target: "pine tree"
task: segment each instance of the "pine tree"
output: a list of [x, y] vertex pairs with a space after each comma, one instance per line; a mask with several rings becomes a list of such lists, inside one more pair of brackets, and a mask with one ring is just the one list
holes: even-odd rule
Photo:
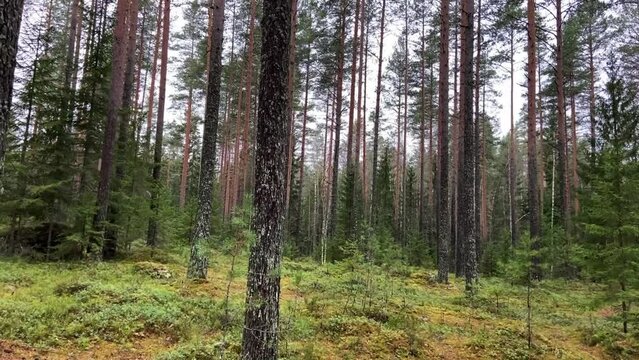
[[23, 0], [5, 0], [0, 7], [0, 23], [4, 24], [0, 28], [0, 60], [0, 192], [2, 189], [2, 180], [1, 178], [4, 174], [4, 159], [7, 148], [7, 144], [12, 102], [14, 78], [14, 73], [16, 65], [16, 57], [18, 49], [18, 40], [24, 2]]
[[210, 234], [212, 211], [212, 199], [214, 175], [216, 146], [219, 116], [221, 79], [222, 73], [222, 60], [225, 0], [218, 1], [211, 0], [209, 10], [212, 16], [209, 26], [210, 45], [208, 51], [208, 74], [203, 138], [198, 195], [198, 203], [194, 227], [191, 234], [191, 252], [187, 274], [187, 278], [206, 278], [208, 266], [208, 259], [204, 253], [203, 243]]
[[245, 321], [241, 359], [255, 359], [274, 360], [278, 358], [280, 271], [283, 243], [283, 217], [285, 213], [286, 151], [289, 118], [288, 105], [288, 66], [291, 29], [291, 3], [286, 0], [266, 0], [263, 5], [261, 75], [260, 79], [259, 102], [270, 106], [261, 106], [258, 111], [256, 141], [256, 158], [253, 226], [256, 234], [256, 241], [251, 250], [247, 280], [247, 288]]
[[637, 102], [636, 92], [620, 75], [618, 69], [613, 61], [608, 72], [609, 80], [606, 86], [606, 98], [600, 99], [598, 124], [597, 129], [599, 141], [593, 165], [588, 167], [584, 180], [587, 190], [584, 194], [584, 211], [581, 216], [581, 225], [587, 238], [588, 250], [586, 261], [594, 277], [608, 282], [612, 297], [621, 304], [621, 318], [623, 333], [628, 332], [628, 325], [632, 317], [630, 303], [637, 301], [637, 279], [639, 255], [639, 199], [636, 189], [639, 184], [639, 163], [636, 158], [639, 153], [637, 129], [639, 125], [639, 106]]
[[449, 224], [450, 218], [448, 194], [448, 104], [448, 75], [449, 69], [448, 65], [449, 43], [449, 0], [442, 0], [440, 11], [441, 22], [440, 31], [439, 73], [438, 136], [438, 149], [437, 196], [437, 211], [438, 215], [437, 222], [438, 256], [438, 281], [444, 283], [448, 283], [449, 256], [450, 240], [450, 229]]

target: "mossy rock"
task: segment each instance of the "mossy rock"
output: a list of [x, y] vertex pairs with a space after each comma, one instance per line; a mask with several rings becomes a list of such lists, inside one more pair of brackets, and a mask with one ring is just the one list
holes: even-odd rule
[[143, 262], [138, 262], [134, 264], [134, 270], [138, 273], [144, 274], [156, 279], [169, 279], [173, 277], [172, 273], [169, 270], [165, 265], [158, 263], [147, 261], [141, 261]]

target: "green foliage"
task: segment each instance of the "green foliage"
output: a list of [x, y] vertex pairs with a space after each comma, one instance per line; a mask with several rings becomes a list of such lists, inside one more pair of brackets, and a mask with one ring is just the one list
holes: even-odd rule
[[587, 241], [584, 263], [592, 278], [608, 283], [609, 301], [621, 305], [618, 320], [623, 323], [624, 333], [628, 323], [636, 326], [635, 313], [630, 305], [639, 301], [638, 283], [639, 265], [639, 197], [636, 190], [639, 185], [639, 163], [636, 158], [639, 148], [636, 129], [639, 123], [639, 106], [636, 102], [635, 91], [620, 78], [613, 61], [609, 73], [610, 80], [607, 84], [607, 99], [600, 99], [600, 116], [598, 120], [598, 129], [601, 139], [599, 147], [585, 177], [586, 189], [582, 197], [585, 209], [580, 217], [581, 225]]

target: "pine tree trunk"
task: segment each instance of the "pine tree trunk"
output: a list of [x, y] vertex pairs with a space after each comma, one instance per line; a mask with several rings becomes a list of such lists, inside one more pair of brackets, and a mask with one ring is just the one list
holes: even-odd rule
[[451, 230], [451, 243], [453, 252], [451, 255], [454, 261], [451, 267], [459, 277], [463, 271], [461, 256], [461, 248], [462, 244], [459, 238], [459, 218], [459, 205], [460, 181], [459, 181], [462, 165], [460, 164], [461, 154], [461, 147], [460, 140], [462, 132], [461, 127], [461, 123], [458, 110], [459, 103], [458, 82], [458, 73], [459, 69], [458, 62], [458, 56], [459, 48], [458, 44], [459, 26], [459, 22], [457, 18], [457, 13], [459, 10], [458, 0], [455, 0], [453, 12], [454, 16], [454, 41], [453, 86], [453, 100], [452, 127], [452, 147], [451, 182], [450, 186], [451, 198], [451, 218], [450, 222]]
[[[576, 104], [575, 95], [574, 78], [574, 74], [571, 74], [571, 125], [572, 134], [571, 138], [572, 146], [572, 153], [571, 151], [572, 159], [571, 167], [572, 175], [572, 183], [571, 181], [572, 191], [576, 194], [579, 189], [578, 160], [578, 147], [576, 114]], [[573, 202], [573, 207], [575, 215], [579, 214], [580, 208], [579, 197], [574, 195]]]
[[377, 202], [376, 200], [377, 196], [377, 169], [378, 161], [379, 139], [380, 105], [381, 100], [382, 84], [383, 51], [384, 34], [385, 26], [385, 20], [386, 0], [382, 0], [380, 27], [380, 40], [378, 60], [378, 67], [376, 93], [376, 100], [373, 130], [373, 148], [372, 171], [372, 186], [371, 190], [372, 194], [371, 209], [371, 215], [372, 223], [377, 222], [375, 217]]
[[439, 69], [439, 85], [438, 128], [438, 162], [437, 185], [438, 192], [437, 207], [438, 263], [438, 281], [442, 283], [448, 283], [450, 232], [449, 222], [450, 218], [448, 195], [448, 105], [449, 95], [448, 97], [449, 48], [449, 0], [441, 0], [441, 6], [440, 15], [441, 19], [440, 34]]
[[[537, 65], [536, 36], [535, 0], [527, 0], [527, 35], [528, 41], [527, 87], [528, 92], [527, 107], [527, 135], [528, 175], [528, 191], [530, 234], [533, 249], [539, 249], [541, 245], [540, 241], [541, 231], [541, 221], [540, 217], [538, 179], [537, 178], [537, 152], [536, 143], [537, 139], [536, 128], [536, 113], [535, 108], [536, 96], [536, 71]], [[539, 279], [541, 275], [541, 271], [539, 267], [539, 257], [533, 258], [533, 266], [532, 275], [533, 279]]]
[[339, 155], [341, 123], [342, 103], [342, 94], [344, 70], [344, 52], [346, 32], [346, 19], [347, 7], [346, 0], [341, 0], [340, 4], [341, 8], [340, 21], [339, 45], [337, 51], [337, 81], [335, 119], [335, 129], [334, 142], [333, 159], [331, 185], [330, 216], [328, 232], [332, 236], [335, 234], [338, 193]]
[[[481, 197], [480, 224], [480, 232], [482, 241], [487, 241], [489, 232], [488, 213], [492, 206], [488, 207], [488, 190], [487, 181], [488, 177], [487, 172], [488, 170], [486, 152], [486, 134], [487, 130], [485, 120], [481, 122], [482, 126], [481, 139]], [[486, 84], [484, 83], [482, 87], [482, 112], [481, 110], [482, 119], [485, 115], [485, 92]]]
[[238, 188], [239, 203], [241, 204], [243, 200], [243, 196], [245, 192], [245, 181], [248, 171], [248, 163], [250, 142], [249, 135], [250, 118], [251, 112], [252, 93], [254, 48], [254, 36], [255, 28], [254, 24], [256, 15], [256, 0], [251, 0], [251, 11], [249, 25], [249, 43], [247, 55], [246, 74], [246, 84], [245, 82], [246, 94], [244, 108], [245, 108], [243, 128], [242, 139], [242, 146], [240, 154], [240, 170], [241, 180], [238, 178], [239, 183]]
[[482, 206], [481, 185], [481, 177], [483, 145], [480, 141], [480, 132], [483, 132], [482, 117], [480, 113], [480, 89], [481, 77], [480, 77], [482, 49], [481, 16], [482, 7], [481, 0], [479, 0], [477, 7], [477, 53], [475, 63], [474, 94], [474, 156], [474, 216], [475, 220], [474, 225], [474, 230], [476, 242], [477, 263], [479, 263], [481, 249], [481, 245], [483, 240], [481, 229], [481, 216], [480, 214]]
[[[116, 21], [113, 33], [113, 57], [110, 88], [104, 139], [101, 155], [100, 172], [97, 195], [97, 212], [95, 216], [93, 225], [95, 230], [103, 232], [105, 228], [108, 211], [113, 162], [119, 117], [119, 112], [121, 111], [127, 62], [128, 36], [128, 17], [131, 4], [129, 0], [118, 0], [115, 17]], [[101, 239], [92, 236], [87, 252], [96, 257], [101, 257], [102, 247]]]
[[425, 109], [426, 105], [425, 96], [425, 40], [425, 14], [421, 14], [422, 19], [421, 24], [421, 38], [420, 71], [420, 116], [419, 139], [419, 184], [418, 189], [419, 193], [418, 200], [418, 220], [420, 237], [424, 237], [424, 223], [425, 197], [424, 193], [425, 171]]
[[305, 90], [304, 94], [303, 115], [302, 127], [301, 146], [300, 162], [299, 185], [300, 189], [299, 190], [300, 195], [299, 198], [299, 207], [301, 210], [303, 195], [304, 180], [305, 158], [306, 134], [307, 125], [308, 103], [308, 99], [310, 87], [310, 58], [306, 58], [305, 80], [305, 84], [304, 86]]
[[208, 55], [209, 69], [207, 76], [207, 88], [202, 149], [198, 195], [198, 203], [195, 221], [191, 236], [191, 251], [187, 275], [189, 279], [197, 278], [202, 279], [206, 278], [208, 267], [208, 261], [203, 248], [205, 239], [209, 238], [212, 213], [212, 199], [216, 154], [216, 147], [219, 116], [223, 42], [225, 0], [210, 0], [209, 4], [212, 15], [212, 21], [209, 30], [209, 37], [211, 37], [211, 47]]
[[349, 107], [349, 117], [347, 143], [347, 171], [350, 171], [354, 158], [353, 145], [355, 128], [354, 130], [354, 114], [356, 102], [355, 96], [356, 92], [356, 86], [357, 62], [359, 38], [358, 37], [361, 0], [356, 0], [354, 24], [353, 25], [353, 47], [352, 51], [351, 74], [350, 98]]
[[[436, 162], [433, 132], [435, 111], [433, 98], [435, 93], [434, 76], [434, 60], [429, 54], [429, 70], [430, 74], [429, 89], [429, 133], [428, 178], [428, 189], [429, 209], [434, 215], [436, 212], [436, 196], [435, 192], [436, 182]], [[428, 221], [428, 239], [432, 250], [436, 249], [437, 245], [434, 236], [437, 232], [435, 225], [437, 216], [429, 216]]]
[[406, 196], [406, 191], [407, 145], [408, 101], [408, 90], [410, 85], [408, 83], [408, 72], [409, 64], [408, 55], [409, 51], [408, 42], [409, 33], [408, 24], [408, 1], [405, 0], [404, 7], [405, 32], [404, 43], [405, 48], [404, 57], [404, 90], [403, 94], [404, 98], [403, 121], [403, 146], [401, 154], [402, 156], [402, 162], [400, 178], [401, 179], [400, 188], [401, 195], [400, 218], [400, 236], [402, 240], [402, 243], [406, 243], [406, 205], [407, 201]]
[[369, 207], [370, 202], [369, 198], [367, 153], [367, 127], [366, 123], [367, 113], [367, 83], [369, 46], [370, 20], [366, 18], [366, 23], [365, 42], [363, 54], [364, 58], [363, 81], [364, 93], [362, 114], [362, 168], [361, 172], [362, 186], [362, 191], [363, 207], [366, 220], [369, 218]]
[[539, 146], [537, 146], [537, 167], [539, 171], [538, 180], [538, 186], [539, 212], [540, 220], [543, 216], [545, 191], [546, 185], [545, 177], [546, 178], [545, 172], [544, 151], [543, 147], [544, 141], [544, 117], [543, 112], [542, 89], [542, 83], [541, 79], [542, 75], [541, 56], [541, 47], [537, 47], [537, 84], [538, 88], [537, 95], [538, 98], [537, 109], [539, 116], [539, 132], [538, 136]]
[[162, 161], [162, 152], [164, 117], [166, 94], [166, 86], [168, 63], [168, 52], [170, 21], [170, 0], [164, 0], [163, 30], [162, 35], [162, 50], [160, 72], [160, 78], [158, 102], [158, 111], [155, 140], [151, 190], [151, 199], [150, 204], [151, 214], [149, 220], [147, 235], [147, 245], [152, 246], [157, 246], [157, 236], [158, 228], [157, 217], [159, 213], [159, 203], [160, 181]]
[[473, 34], [473, 23], [474, 4], [473, 0], [463, 0], [461, 12], [461, 53], [460, 90], [460, 124], [463, 124], [463, 167], [461, 175], [461, 192], [459, 196], [461, 212], [459, 222], [464, 251], [464, 268], [466, 291], [475, 292], [475, 284], [477, 277], [475, 220], [474, 210], [472, 205], [474, 200], [474, 168], [475, 154], [473, 112], [473, 49], [474, 45]]
[[289, 0], [266, 0], [263, 5], [262, 30], [261, 73], [259, 93], [259, 103], [270, 106], [260, 106], [257, 120], [255, 172], [254, 212], [253, 225], [256, 235], [255, 243], [251, 250], [247, 283], [246, 309], [241, 359], [246, 360], [274, 360], [278, 358], [280, 276], [285, 208], [285, 183], [288, 125], [290, 120], [287, 79], [291, 30], [291, 4]]
[[588, 60], [589, 82], [589, 109], [590, 131], [590, 154], [591, 162], [594, 163], [594, 155], [596, 152], [596, 128], [595, 113], [596, 109], [595, 96], [595, 78], [594, 57], [592, 24], [588, 24]]
[[155, 86], [157, 71], [157, 65], [161, 43], [161, 28], [163, 20], [163, 4], [165, 0], [159, 0], [158, 8], [156, 32], [155, 37], [155, 42], [153, 54], [153, 59], [151, 65], [151, 78], [149, 94], [149, 99], [147, 117], [145, 140], [145, 155], [146, 157], [150, 150], [152, 122], [154, 110], [155, 92]]
[[66, 56], [66, 62], [64, 70], [65, 80], [64, 86], [65, 96], [62, 106], [63, 110], [67, 117], [67, 125], [68, 129], [71, 129], [73, 119], [74, 101], [75, 95], [72, 89], [76, 85], [72, 85], [74, 70], [76, 47], [76, 37], [79, 37], [78, 28], [81, 28], [81, 16], [80, 18], [81, 7], [80, 0], [73, 0], [73, 3], [70, 4], [69, 25]]
[[[365, 18], [364, 20], [365, 12], [365, 0], [360, 0], [361, 4], [360, 7], [360, 20], [359, 51], [358, 49], [359, 56], [357, 94], [357, 104], [356, 108], [357, 114], [357, 118], [355, 134], [355, 139], [354, 160], [355, 170], [357, 170], [359, 166], [361, 150], [361, 143], [362, 135], [361, 137], [362, 123], [362, 102], [363, 80], [364, 58], [364, 32]], [[356, 195], [355, 191], [353, 195], [355, 200]]]
[[[137, 29], [137, 18], [139, 6], [138, 0], [131, 0], [129, 12], [127, 60], [123, 90], [122, 101], [122, 110], [120, 114], [118, 137], [116, 145], [116, 155], [115, 174], [112, 184], [112, 192], [118, 192], [122, 190], [122, 183], [125, 177], [125, 168], [129, 152], [128, 146], [129, 136], [131, 108], [134, 83], [135, 53]], [[103, 250], [102, 255], [104, 259], [111, 259], [115, 257], [117, 249], [118, 234], [116, 225], [119, 219], [119, 204], [110, 201], [107, 218], [108, 225], [105, 231]]]
[[565, 229], [566, 233], [571, 231], [571, 196], [569, 176], [568, 151], [566, 122], [565, 107], [564, 72], [563, 71], [563, 41], [562, 18], [562, 8], [561, 0], [556, 0], [556, 16], [557, 48], [556, 53], [557, 57], [556, 72], [557, 104], [558, 108], [557, 119], [557, 135], [558, 155], [559, 175], [561, 186], [561, 206]]
[[516, 153], [517, 146], [515, 133], [514, 96], [514, 30], [511, 26], [510, 33], [510, 124], [509, 163], [509, 179], [508, 183], [509, 187], [509, 199], [511, 247], [513, 248], [517, 247], [518, 242], [517, 213], [516, 190], [517, 162]]
[[[4, 157], [6, 153], [13, 92], [14, 73], [16, 65], [16, 58], [18, 47], [18, 41], [23, 8], [23, 0], [3, 0], [0, 6], [0, 113], [0, 176], [4, 175]], [[0, 179], [0, 191], [4, 188]]]
[[295, 133], [294, 135], [295, 124], [293, 104], [293, 95], [295, 82], [296, 68], [295, 58], [296, 56], [296, 37], [297, 15], [297, 0], [291, 0], [291, 11], [290, 15], [291, 19], [290, 48], [288, 66], [288, 79], [287, 83], [288, 87], [288, 100], [289, 122], [288, 138], [287, 142], [288, 146], [287, 159], [286, 190], [285, 208], [288, 215], [288, 209], [289, 211], [292, 176], [292, 172], [295, 142]]
[[180, 183], [179, 206], [180, 209], [183, 209], [186, 203], [186, 193], [188, 181], [189, 165], [190, 143], [192, 123], [191, 119], [192, 113], [192, 97], [193, 89], [189, 89], [187, 100], [185, 116], [185, 132], [182, 161], [182, 166]]

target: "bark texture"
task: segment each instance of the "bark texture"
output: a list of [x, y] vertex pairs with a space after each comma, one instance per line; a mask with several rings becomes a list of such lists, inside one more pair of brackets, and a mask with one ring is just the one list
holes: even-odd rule
[[170, 19], [170, 0], [164, 0], [164, 6], [162, 40], [162, 49], [160, 73], [160, 84], [158, 100], [158, 112], [156, 130], [152, 176], [151, 202], [150, 206], [152, 214], [150, 215], [147, 236], [147, 245], [152, 246], [157, 246], [157, 235], [158, 231], [157, 216], [159, 209], [159, 193], [161, 170], [164, 116], [164, 112], [166, 97], [166, 87], [168, 64], [168, 54]]
[[442, 0], [440, 13], [441, 21], [440, 34], [439, 73], [438, 140], [438, 161], [437, 186], [438, 190], [437, 205], [438, 264], [438, 282], [448, 283], [449, 254], [450, 232], [449, 221], [450, 217], [448, 199], [448, 103], [449, 97], [448, 93], [449, 51], [449, 0]]
[[211, 45], [208, 56], [208, 79], [201, 161], [198, 194], [198, 203], [195, 221], [191, 241], [191, 254], [187, 274], [187, 278], [206, 278], [208, 267], [208, 260], [202, 248], [204, 240], [210, 235], [210, 227], [212, 212], [212, 198], [218, 125], [220, 100], [220, 89], [221, 81], [225, 0], [210, 0], [212, 19], [209, 35], [211, 39]]
[[[528, 102], [527, 106], [528, 110], [527, 132], [528, 176], [528, 195], [529, 207], [530, 235], [533, 247], [537, 249], [540, 247], [541, 224], [540, 214], [538, 181], [537, 176], [537, 154], [536, 142], [537, 138], [536, 131], [536, 113], [535, 109], [536, 103], [536, 71], [537, 65], [535, 9], [535, 0], [527, 0], [527, 10], [528, 64], [527, 68], [528, 90]], [[533, 277], [537, 278], [541, 275], [537, 266], [534, 267], [538, 269], [533, 269]], [[534, 265], [538, 265], [538, 259], [534, 259]]]
[[278, 358], [278, 335], [280, 280], [280, 271], [283, 242], [283, 228], [285, 211], [286, 163], [287, 141], [289, 117], [288, 106], [288, 66], [291, 26], [291, 4], [289, 0], [266, 0], [263, 4], [263, 16], [261, 22], [262, 35], [261, 68], [256, 138], [254, 210], [253, 226], [256, 233], [256, 239], [251, 251], [247, 281], [247, 288], [245, 320], [241, 358], [245, 360], [274, 360]]
[[463, 257], [466, 291], [473, 292], [477, 276], [475, 217], [473, 206], [474, 198], [474, 185], [475, 139], [473, 117], [473, 50], [474, 46], [473, 35], [473, 21], [474, 5], [473, 0], [463, 0], [461, 8], [461, 58], [460, 85], [460, 120], [463, 125], [463, 166], [461, 176], [461, 191], [459, 195], [459, 206], [463, 211], [459, 220], [459, 224], [461, 232], [461, 238], [464, 243], [463, 248], [465, 252]]
[[379, 137], [380, 108], [382, 85], [383, 48], [385, 24], [385, 20], [386, 0], [382, 0], [380, 27], [380, 41], [378, 61], [377, 83], [376, 92], [376, 100], [374, 121], [373, 128], [373, 142], [372, 177], [372, 190], [371, 213], [373, 221], [375, 221], [375, 215], [377, 200], [377, 169], [378, 159]]
[[[2, 0], [0, 3], [0, 176], [2, 176], [4, 169], [4, 157], [6, 150], [7, 133], [9, 128], [13, 90], [14, 75], [16, 64], [16, 59], [23, 6], [23, 0]], [[0, 193], [3, 189], [1, 180], [0, 179]]]
[[[101, 162], [97, 196], [97, 211], [94, 221], [94, 228], [99, 231], [104, 231], [104, 224], [108, 214], [109, 201], [113, 162], [119, 116], [122, 104], [127, 59], [128, 37], [128, 15], [131, 3], [127, 0], [118, 0], [116, 8], [116, 22], [113, 34], [113, 57], [110, 90], [104, 139], [101, 155]], [[101, 257], [102, 241], [94, 237], [88, 250], [93, 256]]]

